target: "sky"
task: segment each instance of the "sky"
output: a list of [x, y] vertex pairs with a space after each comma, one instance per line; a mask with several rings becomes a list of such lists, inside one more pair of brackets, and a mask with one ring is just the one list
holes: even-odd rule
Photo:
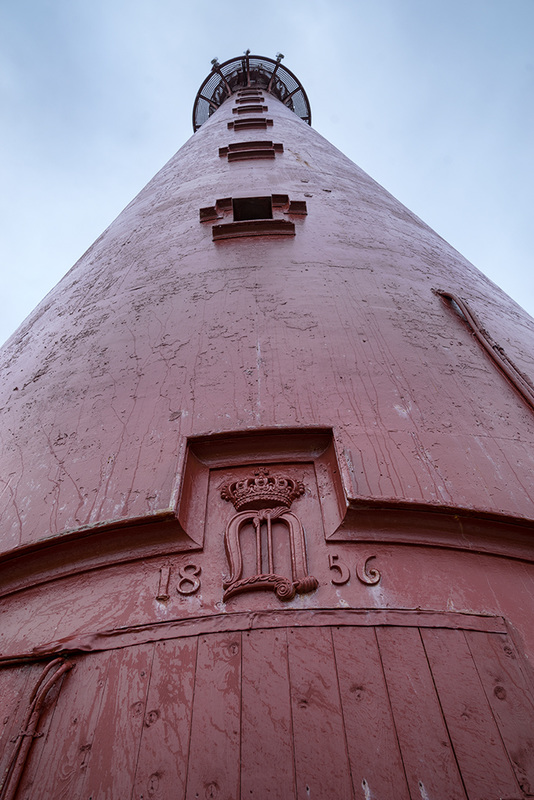
[[313, 126], [534, 315], [534, 0], [270, 0], [266, 3], [153, 0], [0, 0], [0, 266], [3, 290], [0, 296], [0, 343], [4, 341], [145, 184], [192, 134], [191, 111], [195, 95], [215, 56], [222, 62], [248, 50], [273, 58], [282, 51], [285, 65], [297, 75], [309, 96]]

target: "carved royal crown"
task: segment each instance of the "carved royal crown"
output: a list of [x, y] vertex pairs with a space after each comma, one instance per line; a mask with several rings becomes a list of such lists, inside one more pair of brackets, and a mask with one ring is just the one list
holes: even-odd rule
[[254, 475], [241, 480], [230, 481], [221, 487], [221, 497], [225, 500], [232, 502], [237, 511], [248, 510], [256, 510], [283, 506], [289, 508], [294, 500], [303, 494], [305, 490], [303, 483], [285, 475], [279, 474], [270, 474], [268, 469], [260, 468], [254, 472]]

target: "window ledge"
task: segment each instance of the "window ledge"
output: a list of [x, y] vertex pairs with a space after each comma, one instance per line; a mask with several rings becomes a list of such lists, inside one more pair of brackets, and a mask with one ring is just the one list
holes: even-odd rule
[[259, 220], [247, 220], [216, 225], [212, 227], [213, 235], [213, 240], [217, 240], [252, 236], [271, 235], [295, 235], [295, 226], [292, 222], [281, 219], [261, 219]]

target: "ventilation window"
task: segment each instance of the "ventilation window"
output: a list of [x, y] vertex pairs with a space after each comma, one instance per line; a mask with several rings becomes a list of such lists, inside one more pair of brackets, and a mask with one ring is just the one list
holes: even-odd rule
[[233, 207], [234, 221], [254, 220], [263, 219], [273, 219], [272, 206], [272, 201], [271, 197], [252, 197], [250, 198], [239, 198], [233, 199]]
[[256, 94], [254, 95], [248, 95], [244, 97], [240, 97], [236, 98], [235, 103], [238, 104], [249, 104], [253, 101], [259, 103], [264, 101], [264, 96], [260, 94]]
[[274, 159], [277, 152], [279, 153], [283, 152], [283, 144], [274, 142], [267, 140], [233, 143], [225, 147], [219, 148], [219, 157], [227, 157], [229, 162], [254, 159]]
[[273, 126], [273, 120], [264, 118], [242, 118], [232, 122], [228, 122], [227, 127], [236, 131], [248, 129], [261, 129], [265, 130], [269, 126]]
[[[214, 205], [200, 209], [200, 222], [205, 223], [226, 219], [232, 214], [234, 220], [212, 225], [212, 235], [214, 241], [244, 237], [257, 236], [295, 236], [295, 220], [307, 214], [306, 201], [290, 200], [288, 195], [282, 194], [274, 194], [266, 197], [228, 198], [217, 199]], [[286, 215], [293, 218], [287, 220]]]
[[257, 104], [252, 105], [246, 105], [232, 109], [234, 114], [260, 113], [268, 111], [268, 106]]

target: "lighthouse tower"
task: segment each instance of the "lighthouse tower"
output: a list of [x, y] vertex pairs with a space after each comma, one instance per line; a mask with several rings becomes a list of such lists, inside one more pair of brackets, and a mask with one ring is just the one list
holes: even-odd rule
[[298, 78], [280, 61], [248, 54], [214, 66], [198, 92], [193, 109], [194, 135], [100, 236], [1, 351], [0, 700], [0, 800], [218, 798], [222, 800], [490, 800], [534, 797], [534, 358], [534, 324], [527, 314], [425, 224], [312, 129], [309, 100]]

